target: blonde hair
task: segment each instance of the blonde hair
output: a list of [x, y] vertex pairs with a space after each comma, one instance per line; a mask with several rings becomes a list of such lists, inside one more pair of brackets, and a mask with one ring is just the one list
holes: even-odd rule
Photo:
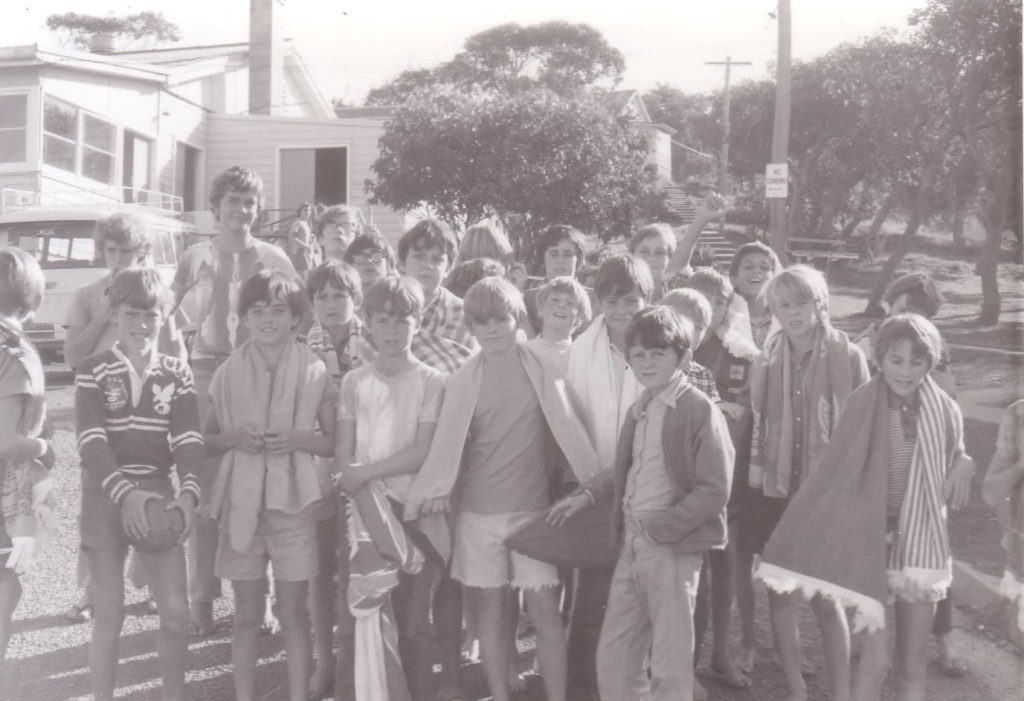
[[478, 281], [469, 288], [464, 299], [464, 312], [468, 323], [472, 325], [485, 323], [491, 319], [507, 315], [512, 316], [520, 326], [527, 315], [521, 294], [513, 284], [501, 277], [491, 276]]
[[828, 318], [829, 294], [826, 280], [823, 274], [816, 269], [806, 265], [798, 264], [785, 269], [773, 276], [767, 283], [763, 292], [773, 315], [784, 297], [796, 303], [814, 302], [817, 311], [820, 318]]
[[560, 276], [554, 278], [539, 288], [537, 292], [537, 304], [539, 308], [545, 304], [548, 297], [553, 293], [567, 294], [574, 302], [578, 317], [577, 326], [586, 323], [592, 317], [592, 312], [589, 295], [583, 285], [574, 278], [569, 276]]
[[694, 339], [694, 345], [698, 347], [710, 325], [713, 317], [713, 310], [709, 301], [703, 294], [693, 289], [673, 289], [663, 296], [661, 304], [668, 307], [678, 314], [687, 319], [697, 328], [701, 328], [700, 337]]

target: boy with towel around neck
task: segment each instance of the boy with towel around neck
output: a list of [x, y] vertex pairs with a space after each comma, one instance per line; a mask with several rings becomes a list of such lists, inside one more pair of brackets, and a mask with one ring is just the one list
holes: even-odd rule
[[[749, 482], [755, 489], [740, 533], [742, 550], [760, 552], [794, 496], [818, 466], [848, 395], [870, 377], [866, 360], [859, 348], [828, 322], [828, 288], [822, 273], [805, 265], [796, 265], [779, 272], [768, 281], [764, 294], [769, 308], [783, 330], [768, 337], [751, 370], [751, 404], [754, 422]], [[769, 590], [769, 605], [776, 650], [784, 672], [790, 701], [802, 701], [807, 698], [806, 684], [802, 676], [796, 591]], [[818, 595], [809, 600], [821, 630], [824, 655], [831, 672], [832, 700], [849, 700], [849, 633], [843, 609], [835, 600]]]
[[297, 343], [295, 333], [306, 312], [306, 299], [298, 282], [284, 274], [262, 270], [251, 277], [241, 289], [237, 313], [248, 332], [249, 340], [240, 345], [215, 372], [208, 391], [213, 408], [203, 431], [208, 454], [222, 456], [210, 501], [211, 515], [220, 521], [220, 536], [216, 556], [215, 575], [232, 581], [235, 597], [232, 660], [236, 697], [243, 701], [256, 698], [255, 679], [259, 630], [263, 619], [268, 561], [273, 564], [275, 592], [284, 641], [290, 701], [307, 701], [309, 694], [311, 647], [307, 601], [309, 580], [317, 575], [318, 567], [314, 505], [323, 497], [314, 457], [333, 454], [335, 414], [324, 363], [304, 344]]
[[[566, 646], [557, 598], [559, 580], [556, 566], [510, 551], [503, 541], [521, 525], [543, 514], [550, 504], [550, 479], [567, 461], [578, 481], [585, 481], [597, 472], [597, 462], [585, 431], [573, 412], [558, 368], [516, 338], [527, 314], [520, 293], [508, 280], [492, 277], [477, 282], [466, 294], [465, 309], [470, 328], [483, 350], [449, 378], [436, 433], [426, 460], [410, 487], [405, 519], [419, 519], [419, 528], [427, 533], [438, 552], [452, 558], [452, 576], [463, 584], [468, 602], [477, 614], [483, 667], [490, 691], [496, 701], [509, 701], [508, 674], [512, 635], [505, 614], [509, 586], [522, 590], [537, 634], [537, 649], [546, 695], [551, 701], [566, 700]], [[453, 538], [445, 514], [455, 512]], [[457, 486], [458, 503], [451, 501]]]
[[[641, 259], [626, 254], [606, 259], [598, 269], [595, 286], [597, 316], [575, 339], [569, 354], [568, 389], [596, 451], [601, 472], [610, 472], [615, 462], [616, 439], [631, 407], [641, 394], [643, 387], [626, 361], [625, 332], [634, 316], [648, 304], [654, 285], [649, 266]], [[571, 698], [595, 698], [597, 694], [596, 652], [613, 571], [613, 567], [590, 567], [576, 569], [577, 580], [570, 625], [568, 682]]]

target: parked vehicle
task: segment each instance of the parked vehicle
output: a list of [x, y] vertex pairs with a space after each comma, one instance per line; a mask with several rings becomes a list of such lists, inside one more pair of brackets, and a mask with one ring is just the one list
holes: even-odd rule
[[179, 218], [148, 207], [133, 205], [96, 204], [73, 206], [39, 206], [26, 208], [0, 215], [0, 246], [14, 246], [33, 253], [43, 269], [46, 280], [44, 299], [33, 320], [26, 327], [29, 336], [47, 360], [62, 359], [68, 305], [77, 289], [106, 275], [106, 267], [98, 258], [93, 239], [93, 231], [96, 221], [121, 209], [130, 208], [145, 217], [153, 236], [152, 255], [153, 262], [168, 284], [172, 281], [180, 255], [186, 246], [198, 238], [196, 227]]

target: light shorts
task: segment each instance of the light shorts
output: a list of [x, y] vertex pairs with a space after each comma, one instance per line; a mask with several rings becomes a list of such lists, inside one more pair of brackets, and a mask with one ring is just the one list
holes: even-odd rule
[[451, 576], [465, 586], [484, 588], [496, 588], [510, 585], [519, 589], [529, 590], [559, 585], [557, 566], [533, 559], [507, 548], [505, 539], [540, 512], [529, 511], [491, 514], [481, 514], [470, 512], [460, 512], [456, 519], [451, 568]]
[[268, 562], [272, 565], [274, 580], [293, 582], [310, 580], [318, 574], [318, 562], [316, 529], [312, 508], [308, 507], [297, 514], [290, 514], [277, 510], [264, 510], [259, 515], [253, 540], [246, 552], [239, 552], [231, 548], [228, 520], [222, 520], [215, 564], [216, 577], [232, 580], [250, 580], [261, 579], [266, 576]]

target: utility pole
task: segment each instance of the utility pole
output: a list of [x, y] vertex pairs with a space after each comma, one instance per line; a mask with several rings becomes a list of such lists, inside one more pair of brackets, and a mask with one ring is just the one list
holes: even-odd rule
[[[791, 13], [790, 0], [777, 0], [778, 43], [776, 96], [771, 163], [775, 165], [788, 164], [788, 145], [790, 129], [791, 105]], [[787, 196], [769, 198], [768, 203], [770, 216], [769, 235], [769, 243], [784, 265], [789, 261], [786, 248], [787, 228]]]
[[727, 56], [725, 61], [706, 61], [705, 65], [725, 65], [725, 77], [723, 97], [722, 144], [717, 184], [717, 188], [720, 193], [725, 195], [727, 191], [727, 173], [729, 149], [730, 129], [730, 79], [732, 66], [751, 66], [751, 62], [732, 61], [731, 56]]

